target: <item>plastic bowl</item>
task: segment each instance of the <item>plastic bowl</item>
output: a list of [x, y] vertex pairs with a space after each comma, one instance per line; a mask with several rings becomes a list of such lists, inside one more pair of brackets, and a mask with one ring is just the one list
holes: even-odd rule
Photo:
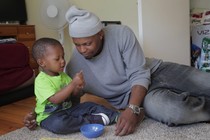
[[96, 138], [103, 134], [104, 130], [104, 126], [100, 124], [88, 124], [81, 126], [80, 130], [83, 135], [88, 138]]

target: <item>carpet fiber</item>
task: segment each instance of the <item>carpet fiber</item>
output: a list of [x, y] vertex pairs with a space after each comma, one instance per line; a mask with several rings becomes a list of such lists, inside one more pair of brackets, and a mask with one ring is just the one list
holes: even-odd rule
[[[122, 137], [116, 136], [114, 134], [115, 127], [114, 125], [108, 126], [105, 127], [105, 131], [103, 135], [97, 138], [98, 139], [115, 140], [167, 140], [209, 140], [210, 138], [210, 124], [206, 123], [203, 123], [188, 125], [176, 127], [169, 127], [165, 125], [150, 119], [145, 119], [138, 128], [135, 133], [127, 136]], [[20, 129], [19, 129], [1, 136], [0, 135], [0, 140], [70, 140], [77, 139], [81, 140], [86, 139], [80, 132], [72, 134], [64, 135], [57, 135], [49, 132], [40, 128], [34, 131], [30, 131], [25, 127]]]

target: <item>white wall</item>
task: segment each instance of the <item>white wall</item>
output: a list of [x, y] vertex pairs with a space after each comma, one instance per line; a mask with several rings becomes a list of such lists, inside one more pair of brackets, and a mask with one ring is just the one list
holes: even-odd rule
[[[28, 20], [27, 24], [31, 25], [29, 24], [35, 25], [36, 37], [36, 39], [38, 39], [42, 37], [51, 37], [57, 39], [59, 39], [58, 32], [47, 27], [42, 23], [41, 18], [41, 7], [43, 0], [26, 0], [27, 12], [28, 16]], [[64, 43], [65, 57], [67, 61], [70, 57], [71, 49], [72, 44], [69, 38], [67, 31], [65, 29], [65, 41]]]
[[201, 8], [210, 9], [210, 0], [190, 0], [190, 5], [191, 9], [194, 8]]
[[71, 3], [81, 8], [91, 11], [97, 15], [98, 15], [101, 20], [114, 21], [120, 21], [123, 23], [121, 24], [128, 25], [133, 30], [137, 37], [138, 38], [139, 38], [138, 25], [138, 9], [137, 0], [91, 0], [91, 2], [87, 0], [71, 0]]
[[[100, 17], [101, 20], [107, 20], [107, 21], [111, 20], [115, 20], [120, 21], [124, 24], [129, 26], [133, 30], [137, 37], [138, 37], [139, 33], [138, 32], [138, 14], [137, 9], [138, 11], [137, 4], [137, 0], [85, 0], [69, 0], [69, 1], [72, 5], [76, 5], [81, 8], [83, 8], [89, 10], [93, 12]], [[49, 37], [58, 38], [58, 34], [56, 31], [49, 29], [45, 26], [43, 24], [40, 18], [40, 8], [43, 1], [44, 0], [26, 0], [27, 9], [28, 15], [28, 23], [26, 24], [34, 24], [36, 29], [36, 35], [37, 39], [43, 37]], [[71, 54], [72, 48], [73, 45], [68, 33], [68, 28], [65, 28], [65, 36], [64, 47], [66, 55], [65, 57], [67, 61], [68, 60], [69, 60]]]
[[[188, 32], [187, 30], [184, 34], [177, 33], [181, 30], [172, 29], [170, 33], [174, 33], [174, 39], [171, 41], [169, 41], [162, 37], [163, 33], [160, 31], [164, 27], [169, 29], [168, 25], [172, 25], [177, 24], [182, 27], [181, 23], [174, 20], [174, 16], [181, 15], [186, 16], [186, 11], [181, 11], [186, 5], [187, 0], [165, 0], [170, 6], [164, 9], [160, 7], [165, 5], [164, 0], [142, 0], [143, 2], [143, 27], [140, 31], [144, 32], [144, 39], [147, 40], [143, 46], [146, 56], [151, 57], [163, 58], [161, 59], [188, 64], [190, 60], [189, 57], [189, 45], [186, 43], [185, 45], [181, 45], [186, 38], [185, 37]], [[137, 0], [90, 0], [68, 0], [71, 4], [91, 11], [98, 15], [102, 20], [120, 20], [124, 24], [129, 26], [134, 32], [139, 40], [142, 40], [139, 38], [138, 17], [138, 9]], [[49, 37], [58, 38], [58, 34], [56, 31], [49, 29], [43, 25], [40, 19], [40, 8], [43, 0], [26, 0], [27, 9], [28, 15], [28, 24], [34, 24], [36, 28], [36, 35], [37, 39], [41, 37]], [[66, 61], [70, 58], [72, 47], [72, 42], [68, 34], [68, 27], [65, 30], [65, 36], [64, 47], [66, 55]], [[160, 22], [155, 22], [154, 19], [157, 20], [161, 17], [157, 12], [159, 12], [166, 17], [163, 22], [164, 24]], [[177, 12], [172, 16], [166, 12], [164, 12], [171, 9]], [[173, 5], [176, 1], [181, 2], [177, 10]], [[161, 27], [156, 31], [158, 32], [153, 32], [153, 29], [157, 29], [157, 25]], [[157, 46], [155, 45], [157, 42], [162, 43], [162, 46]], [[167, 46], [163, 42], [168, 41]], [[187, 29], [184, 24], [183, 30]], [[184, 20], [188, 20], [186, 17]], [[151, 37], [151, 39], [148, 38]]]
[[189, 0], [139, 0], [141, 5], [139, 5], [140, 11], [139, 9], [140, 21], [139, 25], [142, 30], [140, 36], [140, 40], [144, 42], [142, 42], [144, 51], [146, 56], [150, 57], [154, 57], [162, 59], [166, 61], [170, 61], [175, 62], [182, 64], [190, 65], [190, 36], [189, 13]]

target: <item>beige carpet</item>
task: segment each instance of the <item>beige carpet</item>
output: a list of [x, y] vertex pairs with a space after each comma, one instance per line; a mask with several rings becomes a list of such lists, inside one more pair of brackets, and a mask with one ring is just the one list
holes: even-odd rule
[[[115, 136], [114, 133], [114, 129], [115, 129], [114, 125], [110, 126], [106, 126], [104, 134], [96, 139], [115, 140], [167, 140], [209, 140], [210, 138], [210, 124], [206, 123], [203, 123], [188, 125], [176, 127], [169, 127], [165, 125], [150, 119], [145, 119], [138, 128], [136, 132], [133, 134], [127, 136], [121, 137]], [[80, 132], [72, 134], [66, 135], [57, 135], [49, 132], [40, 128], [34, 131], [31, 131], [24, 127], [18, 130], [9, 133], [5, 135], [0, 136], [0, 140], [72, 140], [76, 139], [77, 140], [81, 140], [86, 139]]]

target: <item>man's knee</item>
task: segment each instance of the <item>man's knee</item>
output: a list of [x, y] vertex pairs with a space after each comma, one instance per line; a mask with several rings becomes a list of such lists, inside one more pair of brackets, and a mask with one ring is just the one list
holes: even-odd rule
[[183, 112], [176, 106], [170, 103], [167, 104], [168, 101], [162, 101], [164, 100], [156, 96], [158, 98], [152, 97], [151, 96], [153, 95], [150, 95], [145, 97], [144, 104], [143, 104], [145, 111], [145, 115], [148, 117], [160, 122], [169, 126], [176, 126], [180, 124], [180, 122], [185, 121], [182, 119], [185, 119]]

